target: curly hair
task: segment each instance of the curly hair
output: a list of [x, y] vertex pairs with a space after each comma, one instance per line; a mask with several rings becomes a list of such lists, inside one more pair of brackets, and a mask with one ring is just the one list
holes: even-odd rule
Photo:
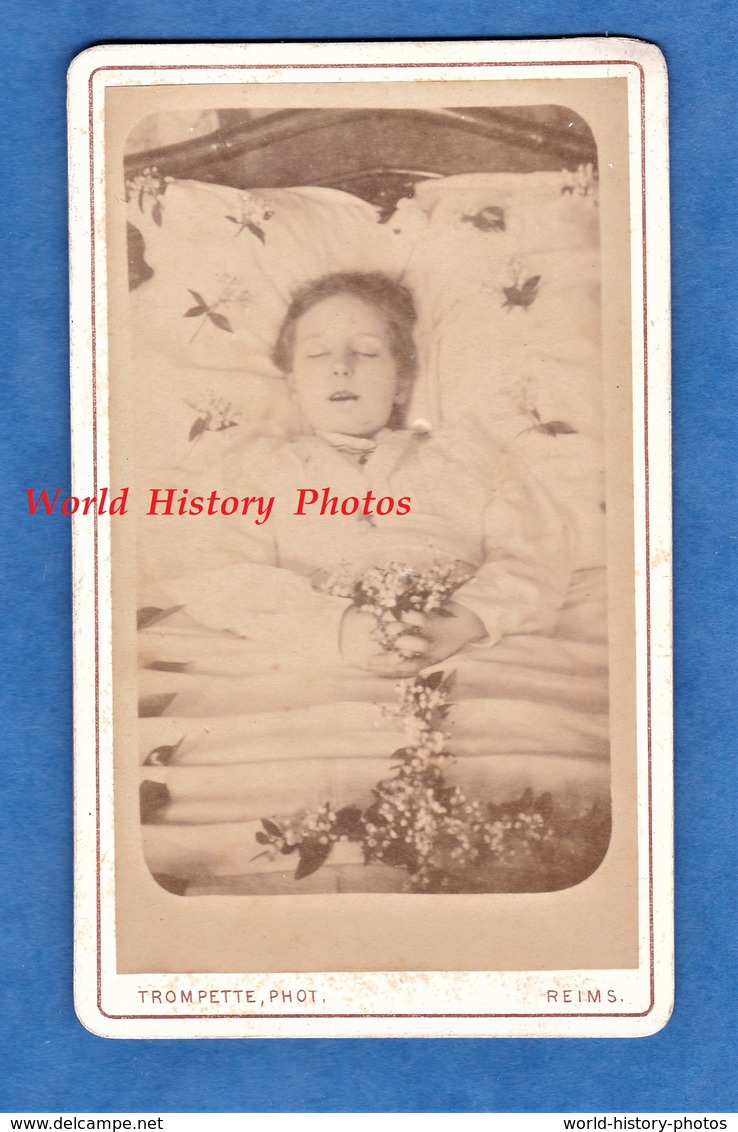
[[358, 298], [378, 310], [386, 324], [391, 352], [397, 367], [398, 381], [400, 388], [409, 386], [415, 376], [417, 365], [413, 328], [416, 318], [414, 302], [408, 289], [381, 272], [347, 272], [328, 274], [306, 283], [295, 292], [279, 332], [271, 357], [275, 364], [283, 373], [289, 373], [292, 367], [296, 326], [301, 317], [313, 307], [324, 300], [345, 294]]

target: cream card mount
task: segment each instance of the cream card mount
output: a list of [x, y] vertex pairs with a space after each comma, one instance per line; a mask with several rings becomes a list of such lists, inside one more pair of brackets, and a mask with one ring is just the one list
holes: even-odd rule
[[71, 519], [74, 543], [76, 1004], [80, 1020], [95, 1033], [111, 1037], [635, 1036], [653, 1033], [669, 1020], [673, 983], [667, 71], [658, 49], [633, 39], [553, 41], [97, 46], [73, 61], [69, 82], [73, 487], [69, 498], [52, 483], [29, 490], [29, 508], [40, 523], [56, 509]]

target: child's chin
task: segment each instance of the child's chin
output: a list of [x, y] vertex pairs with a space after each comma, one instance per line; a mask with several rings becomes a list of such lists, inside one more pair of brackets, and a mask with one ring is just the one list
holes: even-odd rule
[[379, 431], [382, 426], [375, 427], [370, 423], [358, 421], [342, 420], [340, 416], [329, 425], [324, 425], [325, 431], [333, 431], [352, 436], [369, 438]]

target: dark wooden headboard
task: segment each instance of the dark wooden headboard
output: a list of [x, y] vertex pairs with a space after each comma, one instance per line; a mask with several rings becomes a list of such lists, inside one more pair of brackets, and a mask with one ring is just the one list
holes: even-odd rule
[[220, 110], [221, 129], [205, 137], [128, 156], [125, 163], [126, 177], [134, 177], [148, 167], [156, 167], [160, 174], [244, 188], [260, 188], [316, 185], [343, 189], [378, 205], [386, 217], [402, 196], [411, 196], [416, 181], [459, 173], [575, 169], [581, 164], [597, 163], [596, 146], [590, 128], [581, 117], [559, 105], [518, 108], [473, 108], [434, 110], [400, 109], [311, 109], [279, 111], [252, 119], [240, 111]]
[[[522, 172], [569, 169], [590, 163], [596, 168], [597, 152], [591, 129], [581, 117], [563, 106], [546, 105], [520, 108], [408, 109], [307, 109], [278, 111], [253, 118], [242, 110], [219, 110], [220, 130], [206, 136], [128, 156], [125, 160], [125, 178], [132, 178], [151, 167], [161, 175], [249, 189], [314, 185], [346, 190], [378, 207], [381, 221], [387, 220], [402, 197], [412, 198], [417, 181], [462, 173], [481, 172]], [[140, 233], [129, 224], [129, 281], [132, 289], [151, 276]]]

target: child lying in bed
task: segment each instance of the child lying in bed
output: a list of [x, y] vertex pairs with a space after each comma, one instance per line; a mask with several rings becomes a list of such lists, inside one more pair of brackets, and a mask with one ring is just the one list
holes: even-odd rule
[[[339, 847], [321, 873], [292, 878], [295, 857], [264, 857], [265, 817], [282, 829], [346, 807], [367, 811], [382, 795], [392, 823], [398, 786], [398, 829], [411, 806], [419, 835], [405, 864], [418, 890], [434, 891], [426, 866], [435, 852], [438, 808], [427, 825], [430, 759], [447, 740], [455, 762], [447, 780], [474, 800], [519, 799], [528, 786], [538, 795], [550, 789], [578, 814], [607, 793], [605, 681], [593, 666], [592, 646], [533, 635], [552, 634], [570, 581], [565, 531], [545, 492], [470, 429], [462, 435], [399, 427], [415, 373], [414, 308], [408, 291], [379, 274], [323, 276], [294, 295], [273, 353], [301, 418], [300, 434], [291, 440], [264, 439], [244, 445], [224, 483], [202, 485], [203, 492], [274, 501], [268, 513], [154, 520], [177, 537], [179, 561], [159, 578], [170, 604], [185, 607], [143, 634], [152, 659], [142, 687], [156, 703], [165, 697], [167, 718], [142, 720], [141, 742], [155, 813], [145, 832], [146, 859], [153, 873], [195, 881], [197, 892], [402, 891], [405, 874], [373, 842]], [[359, 607], [376, 579], [374, 611], [399, 582], [435, 572], [443, 580], [451, 571], [454, 584], [440, 607], [409, 610], [385, 620]], [[457, 679], [442, 731], [422, 732], [422, 760], [414, 689], [431, 686], [404, 680], [399, 700], [393, 677], [409, 677], [436, 665]], [[467, 827], [454, 811], [454, 838]], [[378, 875], [365, 861], [382, 859]], [[408, 774], [395, 774], [400, 756]], [[189, 554], [182, 537], [193, 535]]]
[[[322, 664], [336, 662], [383, 677], [408, 676], [459, 653], [494, 644], [505, 634], [552, 631], [570, 579], [564, 530], [542, 488], [511, 472], [507, 460], [469, 433], [451, 437], [398, 427], [415, 376], [414, 307], [409, 291], [382, 274], [332, 274], [307, 284], [294, 296], [278, 337], [273, 359], [284, 374], [301, 420], [302, 434], [290, 442], [254, 442], [241, 453], [234, 476], [234, 494], [273, 497], [274, 507], [262, 524], [243, 517], [195, 520], [209, 544], [198, 555], [198, 569], [169, 586], [169, 592], [201, 623], [260, 643], [284, 663], [315, 658]], [[392, 648], [379, 644], [376, 619], [325, 583], [338, 574], [350, 588], [372, 569], [398, 563], [410, 573], [455, 563], [463, 582], [439, 611], [417, 614], [392, 626]]]

